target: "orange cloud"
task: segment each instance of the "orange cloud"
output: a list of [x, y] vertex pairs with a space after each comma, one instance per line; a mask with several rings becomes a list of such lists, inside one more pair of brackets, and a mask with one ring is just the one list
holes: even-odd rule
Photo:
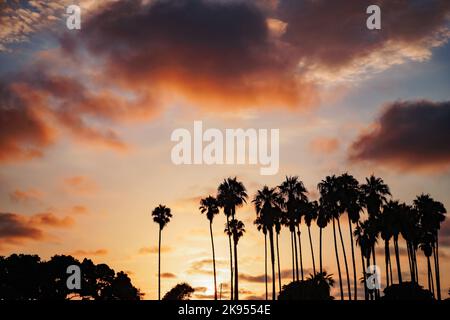
[[22, 202], [39, 201], [42, 199], [43, 195], [44, 194], [40, 191], [35, 189], [23, 190], [16, 189], [15, 191], [11, 192], [9, 196], [10, 196], [11, 201], [16, 202]]
[[64, 184], [66, 188], [69, 192], [71, 192], [84, 195], [85, 194], [93, 194], [97, 192], [99, 188], [98, 187], [95, 181], [94, 181], [90, 178], [86, 176], [72, 176], [64, 179]]
[[[139, 249], [139, 254], [157, 254], [158, 252], [158, 246], [154, 246], [152, 247], [143, 247]], [[161, 252], [169, 252], [173, 251], [173, 248], [168, 246], [162, 246], [161, 248]]]
[[333, 153], [337, 151], [339, 147], [339, 142], [337, 139], [333, 138], [316, 138], [310, 142], [310, 149], [315, 152], [321, 154], [329, 154]]
[[76, 250], [69, 255], [81, 257], [98, 256], [103, 256], [108, 254], [108, 250], [106, 249], [99, 249], [95, 250]]

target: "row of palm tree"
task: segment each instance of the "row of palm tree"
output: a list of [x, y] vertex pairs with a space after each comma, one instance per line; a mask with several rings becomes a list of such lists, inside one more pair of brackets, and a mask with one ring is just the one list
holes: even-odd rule
[[[311, 201], [303, 182], [296, 176], [287, 177], [280, 185], [273, 188], [266, 186], [256, 192], [252, 200], [256, 213], [255, 226], [264, 235], [265, 251], [265, 277], [266, 299], [268, 299], [268, 268], [267, 264], [269, 253], [272, 278], [272, 299], [276, 299], [276, 281], [281, 292], [281, 275], [279, 237], [283, 227], [289, 231], [291, 238], [292, 282], [305, 281], [300, 224], [304, 221], [307, 227], [313, 274], [326, 274], [323, 267], [323, 233], [328, 225], [332, 226], [335, 257], [339, 283], [340, 298], [344, 300], [344, 291], [349, 300], [358, 300], [358, 287], [355, 245], [360, 247], [362, 281], [364, 285], [365, 299], [377, 299], [381, 296], [379, 290], [369, 290], [366, 284], [369, 275], [366, 271], [372, 265], [376, 265], [376, 247], [380, 238], [384, 241], [386, 286], [394, 285], [389, 241], [393, 240], [396, 264], [397, 280], [399, 284], [403, 282], [400, 259], [400, 234], [406, 243], [410, 274], [410, 281], [418, 284], [419, 280], [418, 274], [417, 253], [418, 249], [422, 250], [427, 260], [428, 288], [431, 293], [441, 300], [440, 287], [438, 231], [445, 218], [446, 210], [442, 203], [434, 200], [428, 195], [420, 195], [409, 205], [392, 200], [389, 187], [382, 179], [371, 175], [362, 185], [351, 174], [345, 173], [339, 176], [328, 176], [316, 185], [320, 195], [318, 201]], [[217, 285], [213, 225], [214, 218], [222, 210], [226, 218], [225, 231], [229, 241], [230, 279], [230, 299], [239, 300], [238, 265], [238, 243], [245, 231], [244, 223], [236, 218], [236, 209], [247, 203], [248, 197], [245, 186], [235, 177], [225, 179], [218, 187], [216, 196], [208, 196], [200, 200], [200, 211], [208, 218], [212, 250], [214, 286], [214, 296], [217, 300]], [[153, 211], [154, 221], [160, 225], [159, 246], [161, 246], [161, 231], [171, 218], [170, 209], [161, 205]], [[341, 219], [346, 213], [348, 222], [351, 256], [351, 269], [348, 262], [346, 247], [341, 226]], [[319, 230], [319, 267], [317, 272], [311, 230], [314, 220]], [[342, 274], [342, 260], [346, 276], [345, 291]], [[350, 271], [352, 271], [353, 287], [351, 285]], [[158, 282], [160, 298], [160, 276]], [[160, 274], [160, 254], [158, 272]]]

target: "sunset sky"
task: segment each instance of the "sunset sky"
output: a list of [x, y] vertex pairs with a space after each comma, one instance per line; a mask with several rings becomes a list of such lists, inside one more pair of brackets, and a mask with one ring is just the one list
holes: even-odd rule
[[[198, 210], [200, 198], [216, 194], [217, 187], [226, 177], [235, 176], [245, 184], [251, 199], [259, 188], [279, 185], [286, 175], [298, 175], [307, 188], [311, 199], [318, 199], [317, 183], [328, 175], [350, 172], [362, 183], [371, 173], [383, 178], [390, 187], [394, 198], [409, 203], [419, 194], [427, 193], [450, 209], [450, 2], [446, 0], [383, 1], [243, 0], [103, 1], [85, 0], [34, 1], [0, 0], [0, 256], [15, 253], [36, 253], [46, 260], [55, 254], [68, 254], [109, 264], [116, 271], [125, 270], [147, 299], [157, 299], [158, 226], [152, 221], [151, 210], [161, 203], [172, 209], [173, 218], [162, 234], [162, 294], [184, 280], [197, 289], [194, 298], [214, 298], [208, 219]], [[171, 133], [179, 127], [192, 131], [194, 120], [202, 120], [204, 128], [280, 129], [280, 169], [276, 175], [262, 177], [259, 165], [174, 165], [171, 160]], [[251, 203], [237, 210], [237, 217], [244, 221], [247, 231], [238, 246], [241, 298], [264, 298], [264, 237], [253, 225], [256, 214]], [[224, 232], [225, 217], [222, 212], [213, 222], [219, 283], [223, 283], [223, 297], [227, 297], [229, 278], [228, 240]], [[445, 299], [450, 286], [450, 224], [448, 217], [440, 232], [441, 288]], [[280, 239], [283, 284], [291, 281], [290, 237], [284, 229]], [[337, 278], [331, 227], [324, 231], [324, 265]], [[372, 3], [381, 6], [382, 30], [366, 29], [366, 7]], [[65, 9], [70, 4], [81, 5], [81, 30], [67, 30]], [[306, 275], [312, 266], [306, 227], [302, 225], [302, 243]], [[419, 250], [420, 283], [426, 286], [426, 261]], [[320, 241], [315, 223], [312, 229], [315, 249]], [[345, 242], [349, 245], [347, 223], [342, 223]], [[407, 258], [402, 250], [403, 271], [407, 273]], [[377, 257], [384, 271], [382, 245]], [[357, 269], [361, 275], [359, 253], [357, 249]], [[333, 294], [337, 297], [339, 286], [334, 285]]]

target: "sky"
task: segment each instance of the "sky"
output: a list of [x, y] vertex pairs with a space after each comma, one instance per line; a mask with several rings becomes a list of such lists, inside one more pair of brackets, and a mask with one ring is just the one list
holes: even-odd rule
[[[422, 1], [337, 1], [241, 0], [103, 1], [0, 1], [0, 256], [15, 253], [35, 253], [46, 259], [56, 254], [68, 254], [107, 263], [117, 271], [125, 270], [147, 299], [157, 299], [157, 263], [158, 227], [151, 219], [151, 210], [161, 203], [171, 208], [174, 217], [162, 234], [162, 293], [184, 280], [196, 288], [194, 299], [213, 298], [211, 254], [208, 220], [198, 210], [200, 198], [213, 195], [224, 178], [236, 176], [247, 187], [250, 203], [237, 210], [237, 217], [245, 223], [246, 231], [238, 246], [241, 298], [251, 299], [264, 298], [264, 238], [253, 225], [256, 214], [250, 200], [264, 184], [275, 188], [288, 175], [298, 175], [308, 189], [310, 199], [318, 199], [317, 183], [328, 175], [349, 172], [362, 182], [372, 174], [384, 178], [395, 198], [410, 204], [418, 194], [427, 193], [450, 208], [450, 43], [450, 3], [444, 0]], [[175, 165], [171, 160], [171, 133], [179, 127], [192, 131], [195, 120], [202, 121], [204, 129], [280, 129], [280, 167], [276, 175], [260, 175], [260, 165]], [[213, 222], [219, 284], [226, 299], [229, 279], [227, 238], [223, 231], [226, 217], [221, 213]], [[450, 288], [450, 222], [443, 223], [440, 235], [441, 283], [444, 298]], [[283, 285], [291, 281], [290, 233], [283, 229], [279, 240]], [[324, 267], [337, 280], [331, 227], [324, 230]], [[68, 30], [65, 10], [70, 3], [81, 6], [81, 30]], [[381, 30], [368, 30], [366, 24], [368, 4], [378, 4], [381, 9]], [[306, 226], [301, 225], [305, 275], [311, 272], [312, 263]], [[426, 262], [419, 251], [420, 281], [426, 286]], [[318, 227], [311, 228], [317, 262]], [[345, 244], [350, 243], [345, 216], [342, 223]], [[382, 251], [377, 256], [384, 271]], [[407, 268], [407, 258], [402, 254], [403, 265]], [[331, 292], [338, 295], [337, 284]]]

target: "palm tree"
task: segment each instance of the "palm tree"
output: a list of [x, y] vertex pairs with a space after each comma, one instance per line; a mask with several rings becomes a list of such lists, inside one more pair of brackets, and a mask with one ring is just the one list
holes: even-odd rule
[[444, 206], [441, 202], [436, 201], [428, 195], [423, 194], [414, 199], [414, 206], [418, 212], [420, 219], [421, 224], [423, 229], [425, 233], [430, 233], [433, 237], [434, 242], [432, 245], [434, 259], [436, 282], [436, 286], [437, 296], [438, 300], [441, 300], [440, 283], [439, 256], [438, 233], [441, 224], [445, 219], [446, 210]]
[[281, 272], [280, 257], [279, 242], [279, 238], [281, 230], [282, 222], [282, 212], [278, 207], [278, 213], [275, 218], [274, 221], [276, 236], [276, 249], [277, 253], [276, 254], [277, 258], [278, 274], [279, 290], [280, 292], [282, 288], [281, 281]]
[[408, 210], [403, 211], [402, 214], [401, 230], [400, 231], [407, 244], [407, 250], [409, 266], [410, 268], [411, 282], [418, 283], [417, 251], [419, 247], [423, 232], [422, 227], [420, 223], [420, 217], [418, 212], [415, 207], [408, 206]]
[[349, 228], [350, 239], [352, 256], [353, 274], [354, 294], [354, 299], [357, 300], [357, 276], [355, 256], [354, 249], [352, 224], [356, 224], [360, 218], [360, 214], [362, 210], [361, 199], [361, 191], [359, 186], [359, 182], [351, 175], [345, 173], [338, 177], [339, 181], [339, 196], [340, 208], [341, 214], [347, 212]]
[[208, 197], [200, 200], [200, 206], [199, 208], [202, 214], [206, 214], [206, 216], [209, 222], [210, 233], [212, 249], [213, 265], [214, 287], [214, 295], [216, 301], [217, 299], [217, 286], [216, 275], [215, 252], [212, 226], [213, 220], [215, 215], [219, 213], [218, 203], [216, 199], [212, 196], [208, 196]]
[[433, 249], [435, 241], [434, 237], [432, 233], [427, 232], [422, 236], [420, 247], [424, 253], [427, 259], [427, 272], [428, 286], [429, 290], [433, 295], [434, 297], [434, 288], [433, 275], [431, 267], [430, 258], [433, 252]]
[[336, 219], [339, 215], [338, 205], [337, 198], [337, 181], [336, 176], [328, 176], [318, 184], [318, 189], [320, 193], [320, 202], [323, 209], [328, 211], [331, 220], [333, 224], [333, 233], [335, 252], [336, 260], [338, 271], [340, 289], [341, 301], [344, 297], [343, 295], [342, 278], [340, 266], [336, 235]]
[[307, 208], [304, 215], [305, 223], [307, 225], [308, 231], [309, 240], [313, 266], [313, 274], [316, 275], [315, 257], [314, 255], [313, 244], [311, 234], [311, 225], [312, 221], [317, 219], [318, 215], [318, 205], [317, 201], [312, 201], [307, 204]]
[[316, 218], [316, 223], [319, 228], [319, 262], [320, 266], [319, 269], [319, 273], [323, 273], [323, 267], [322, 242], [322, 238], [323, 230], [328, 224], [331, 218], [329, 213], [322, 202], [319, 202], [317, 220]]
[[[375, 177], [376, 176], [372, 175], [368, 178], [366, 178], [366, 183], [361, 185], [362, 197], [361, 196], [362, 204], [366, 207], [368, 215], [371, 220], [371, 225], [375, 228], [371, 228], [371, 236], [376, 238], [378, 236], [375, 227], [378, 222], [378, 218], [381, 212], [382, 205], [387, 202], [387, 196], [391, 196], [391, 194], [388, 185], [384, 183], [383, 179]], [[373, 259], [373, 265], [376, 265], [376, 256], [375, 249], [376, 241], [373, 241], [372, 253]], [[377, 296], [379, 296], [378, 289], [375, 292]]]
[[[227, 178], [219, 185], [218, 190], [217, 198], [220, 207], [222, 207], [227, 218], [227, 226], [230, 219], [235, 219], [236, 208], [241, 206], [245, 203], [248, 196], [246, 192], [246, 189], [242, 182], [238, 181], [236, 177], [232, 178]], [[231, 239], [231, 233], [228, 232], [229, 240], [230, 266], [230, 278], [231, 296], [231, 300], [233, 300], [233, 257]]]
[[[283, 207], [285, 211], [285, 221], [291, 233], [291, 243], [292, 251], [295, 252], [295, 270], [296, 280], [299, 280], [298, 255], [297, 254], [296, 228], [300, 222], [299, 221], [299, 214], [298, 210], [301, 203], [307, 202], [307, 197], [306, 195], [307, 191], [302, 181], [301, 182], [297, 176], [293, 176], [289, 177], [287, 175], [284, 182], [278, 187], [280, 195], [283, 201]], [[301, 271], [303, 276], [303, 269], [302, 271]], [[293, 267], [294, 270], [294, 264]]]
[[[380, 233], [381, 238], [384, 240], [385, 248], [385, 258], [386, 280], [386, 287], [389, 287], [390, 276], [392, 279], [392, 274], [390, 274], [389, 268], [391, 264], [390, 259], [390, 250], [389, 243], [394, 233], [393, 228], [393, 224], [395, 208], [394, 202], [390, 201], [383, 206], [383, 212], [381, 216], [379, 221]], [[401, 277], [401, 272], [400, 275]]]
[[257, 191], [257, 193], [252, 201], [255, 205], [255, 209], [258, 217], [260, 217], [269, 234], [269, 239], [271, 256], [272, 276], [272, 298], [274, 301], [276, 296], [275, 283], [276, 279], [275, 274], [275, 261], [274, 238], [274, 231], [275, 221], [278, 220], [278, 216], [281, 211], [277, 208], [280, 202], [278, 193], [277, 193], [275, 188], [269, 188], [265, 185], [262, 189]]
[[262, 218], [259, 216], [255, 219], [254, 223], [257, 227], [257, 231], [262, 231], [264, 235], [264, 248], [265, 272], [265, 299], [268, 300], [268, 281], [267, 262], [267, 229], [263, 222]]
[[245, 231], [245, 226], [243, 222], [234, 218], [227, 223], [225, 230], [225, 232], [229, 234], [233, 237], [234, 249], [234, 268], [235, 268], [234, 272], [235, 276], [234, 281], [234, 298], [235, 300], [239, 300], [238, 277], [239, 279], [238, 266], [238, 258], [237, 247], [239, 239], [242, 237]]
[[[372, 248], [373, 248], [377, 240], [373, 235], [374, 234], [373, 229], [375, 229], [374, 223], [372, 219], [368, 219], [358, 223], [355, 229], [354, 234], [356, 240], [356, 244], [360, 246], [362, 262], [363, 274], [363, 278], [365, 293], [365, 299], [368, 300], [369, 296], [369, 293], [367, 285], [367, 272], [364, 270], [368, 270], [370, 265], [371, 265], [370, 261], [371, 255], [373, 252]], [[366, 260], [366, 267], [364, 264], [364, 257]], [[372, 297], [372, 289], [369, 297]]]
[[161, 268], [161, 236], [163, 228], [169, 223], [172, 216], [170, 208], [160, 204], [159, 206], [155, 208], [152, 212], [153, 221], [159, 225], [159, 235], [158, 258], [158, 300], [162, 299], [161, 298], [161, 272], [160, 274]]

